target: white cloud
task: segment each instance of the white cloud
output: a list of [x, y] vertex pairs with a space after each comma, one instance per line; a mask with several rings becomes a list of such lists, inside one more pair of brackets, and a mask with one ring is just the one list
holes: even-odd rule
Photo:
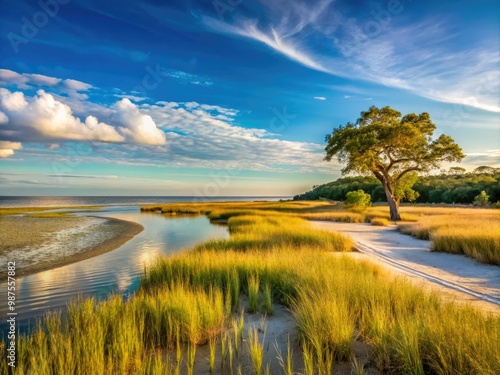
[[213, 84], [213, 83], [209, 78], [173, 69], [163, 70], [161, 74], [174, 79], [181, 83], [188, 84], [198, 85], [203, 86], [209, 86]]
[[326, 97], [316, 96], [313, 98], [316, 100], [325, 101], [326, 99]]
[[[134, 143], [148, 145], [162, 145], [166, 143], [166, 138], [164, 132], [157, 128], [155, 123], [149, 115], [141, 113], [138, 107], [127, 99], [123, 99], [110, 108], [108, 112], [102, 111], [108, 115], [106, 122], [101, 121], [94, 115], [86, 115], [84, 121], [75, 116], [71, 106], [40, 89], [34, 97], [27, 97], [21, 92], [12, 92], [0, 87], [0, 120], [3, 124], [0, 128], [0, 139], [4, 140], [28, 142], [45, 142], [70, 140], [75, 141], [93, 141], [117, 143]], [[13, 151], [2, 151], [3, 157], [12, 155]], [[14, 150], [14, 147], [4, 147], [5, 150]], [[108, 121], [114, 121], [114, 125], [110, 125]], [[67, 99], [72, 102], [77, 99]]]
[[348, 95], [344, 95], [344, 99], [348, 99], [352, 97], [353, 96]]
[[4, 109], [10, 111], [19, 111], [25, 108], [28, 104], [25, 99], [23, 92], [18, 92], [10, 93], [7, 89], [0, 88], [0, 92], [1, 104]]
[[0, 111], [0, 125], [8, 123], [8, 118], [5, 113], [4, 113]]
[[0, 141], [0, 158], [6, 158], [11, 156], [14, 155], [14, 150], [18, 150], [22, 148], [22, 144], [18, 142]]
[[91, 140], [110, 142], [123, 142], [124, 138], [110, 125], [103, 123], [99, 123], [95, 117], [89, 115], [83, 123], [80, 119], [73, 116], [71, 108], [67, 105], [57, 100], [51, 95], [42, 90], [38, 91], [36, 96], [27, 100], [21, 92], [16, 92], [12, 93], [5, 89], [0, 90], [1, 102], [1, 109], [6, 112], [9, 119], [9, 129], [18, 133], [27, 132], [27, 138], [40, 139]]
[[148, 145], [164, 145], [166, 142], [166, 137], [164, 132], [157, 128], [156, 124], [150, 116], [141, 113], [136, 105], [132, 103], [129, 99], [125, 98], [115, 104], [116, 112], [115, 117], [122, 126], [121, 131], [136, 143]]
[[65, 79], [62, 83], [65, 87], [71, 90], [78, 91], [86, 91], [88, 90], [93, 86], [91, 85], [77, 80], [69, 79]]
[[0, 158], [6, 158], [14, 155], [14, 150], [10, 149], [0, 149]]
[[141, 97], [133, 95], [121, 94], [114, 94], [115, 97], [122, 98], [126, 98], [132, 101], [136, 102], [140, 102], [146, 100], [146, 98], [145, 97]]
[[257, 25], [257, 21], [251, 20], [239, 20], [236, 27], [225, 22], [220, 21], [210, 17], [204, 17], [203, 20], [206, 25], [220, 32], [238, 35], [251, 39], [256, 40], [281, 53], [291, 60], [295, 61], [305, 66], [315, 70], [326, 72], [331, 72], [320, 63], [310, 56], [308, 51], [292, 42], [287, 38], [283, 37], [279, 30], [272, 27], [266, 32], [259, 29]]
[[53, 77], [51, 77], [39, 74], [25, 74], [27, 75], [22, 75], [27, 78], [27, 82], [33, 83], [33, 84], [41, 86], [54, 86], [60, 83], [61, 79]]
[[15, 85], [19, 88], [24, 89], [43, 86], [46, 87], [58, 87], [64, 91], [75, 92], [82, 91], [86, 91], [93, 87], [92, 85], [77, 80], [69, 79], [62, 80], [64, 79], [38, 74], [21, 73], [21, 74], [11, 70], [5, 69], [0, 69], [0, 84], [6, 85], [10, 84]]

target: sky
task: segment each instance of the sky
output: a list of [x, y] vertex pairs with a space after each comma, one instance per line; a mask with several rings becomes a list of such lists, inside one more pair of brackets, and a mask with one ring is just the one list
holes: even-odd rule
[[291, 196], [340, 177], [341, 164], [324, 161], [325, 136], [338, 126], [354, 121], [371, 106], [391, 106], [404, 114], [428, 112], [437, 127], [435, 135], [448, 134], [460, 145], [467, 156], [460, 165], [469, 170], [481, 165], [500, 166], [500, 2], [493, 0], [445, 0], [333, 1], [257, 0], [162, 1], [4, 0], [0, 2], [0, 195], [72, 195]]

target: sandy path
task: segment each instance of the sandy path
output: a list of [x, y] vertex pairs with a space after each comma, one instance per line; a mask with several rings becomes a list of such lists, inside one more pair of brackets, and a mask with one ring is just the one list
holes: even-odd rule
[[[357, 256], [375, 261], [397, 272], [418, 280], [424, 280], [425, 285], [431, 288], [448, 291], [448, 296], [461, 302], [470, 302], [484, 309], [500, 313], [500, 267], [491, 265], [480, 264], [473, 259], [464, 256], [444, 253], [430, 252], [430, 241], [421, 240], [399, 233], [395, 226], [387, 227], [378, 227], [367, 224], [358, 224], [312, 221], [313, 226], [319, 229], [324, 229], [341, 232], [350, 236], [355, 242], [357, 249], [362, 253]], [[476, 303], [480, 300], [484, 303]]]

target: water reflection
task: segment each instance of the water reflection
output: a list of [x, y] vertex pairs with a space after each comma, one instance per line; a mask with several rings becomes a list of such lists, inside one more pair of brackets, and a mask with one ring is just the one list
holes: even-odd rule
[[[136, 207], [120, 207], [120, 210], [109, 209], [104, 212], [91, 214], [95, 216], [103, 216], [138, 222], [144, 226], [145, 230], [117, 249], [102, 255], [76, 263], [16, 279], [16, 304], [18, 315], [18, 326], [26, 327], [27, 323], [42, 315], [47, 309], [65, 307], [68, 302], [80, 295], [84, 297], [94, 296], [98, 298], [105, 298], [111, 293], [119, 293], [125, 296], [136, 291], [145, 269], [151, 265], [159, 256], [172, 254], [210, 239], [228, 238], [228, 232], [226, 227], [211, 225], [205, 216], [169, 216], [154, 214], [141, 214]], [[0, 310], [2, 332], [4, 332], [7, 307], [2, 304]], [[1, 283], [0, 294], [6, 296], [6, 283]]]

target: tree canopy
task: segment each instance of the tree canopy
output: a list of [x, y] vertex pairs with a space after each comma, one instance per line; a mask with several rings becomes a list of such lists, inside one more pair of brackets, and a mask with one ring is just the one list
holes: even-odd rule
[[[476, 196], [483, 190], [490, 196], [490, 201], [495, 202], [500, 201], [500, 168], [493, 168], [497, 171], [492, 175], [487, 173], [467, 172], [461, 175], [446, 173], [434, 175], [419, 175], [416, 181], [410, 189], [418, 193], [415, 203], [443, 203], [472, 204]], [[373, 202], [383, 202], [387, 201], [382, 184], [374, 176], [354, 176], [352, 177], [344, 177], [328, 183], [314, 186], [312, 190], [294, 197], [295, 200], [309, 200], [328, 199], [340, 201], [344, 201], [348, 192], [361, 189], [370, 194]], [[404, 196], [400, 201], [409, 201]]]
[[451, 137], [443, 134], [433, 140], [433, 135], [436, 128], [428, 113], [402, 115], [400, 112], [389, 107], [379, 108], [373, 106], [367, 111], [361, 112], [361, 117], [354, 123], [349, 123], [336, 129], [325, 138], [327, 143], [325, 160], [330, 161], [335, 155], [340, 163], [346, 164], [341, 173], [346, 174], [353, 172], [363, 174], [372, 174], [382, 183], [391, 211], [391, 220], [400, 220], [398, 209], [401, 198], [405, 197], [414, 198], [411, 188], [416, 179], [415, 175], [411, 178], [413, 172], [426, 172], [439, 167], [441, 163], [446, 162], [460, 161], [464, 156], [461, 149]]

